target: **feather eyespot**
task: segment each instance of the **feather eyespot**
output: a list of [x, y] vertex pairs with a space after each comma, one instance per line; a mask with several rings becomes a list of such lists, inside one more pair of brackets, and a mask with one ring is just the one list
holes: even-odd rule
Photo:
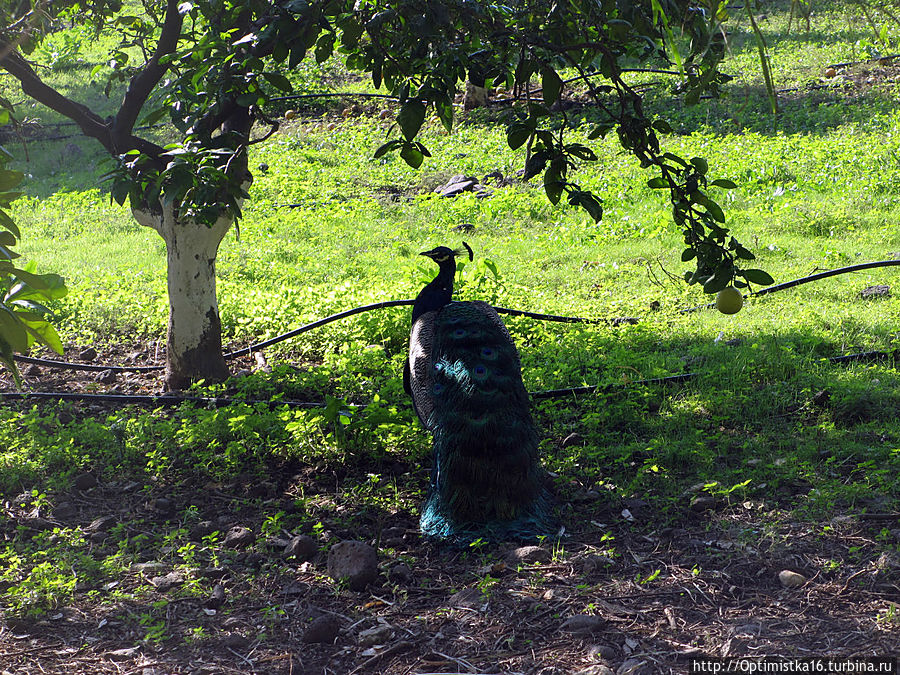
[[458, 328], [453, 331], [452, 335], [456, 338], [460, 338], [464, 337], [467, 333], [468, 332], [464, 329], [462, 328]]
[[488, 369], [483, 365], [478, 365], [473, 369], [473, 373], [475, 377], [480, 379], [486, 377], [488, 373]]
[[487, 347], [481, 348], [481, 355], [483, 358], [492, 359], [496, 357], [496, 352], [493, 348]]
[[445, 389], [444, 385], [440, 383], [435, 383], [433, 387], [433, 392], [435, 395], [439, 395], [443, 393]]
[[442, 371], [444, 367], [443, 363], [438, 362], [433, 365], [433, 369], [438, 372]]

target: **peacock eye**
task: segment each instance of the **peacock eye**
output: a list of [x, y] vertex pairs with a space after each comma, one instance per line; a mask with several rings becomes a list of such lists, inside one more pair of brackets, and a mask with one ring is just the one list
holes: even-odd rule
[[433, 393], [436, 395], [442, 394], [445, 389], [445, 387], [443, 384], [439, 383], [435, 383], [433, 387]]
[[466, 330], [461, 328], [458, 328], [453, 331], [453, 337], [458, 338], [464, 337], [466, 334]]
[[435, 371], [437, 371], [439, 372], [443, 370], [443, 364], [441, 363], [435, 363], [433, 367]]
[[474, 368], [474, 374], [478, 377], [484, 377], [488, 372], [486, 367], [482, 365], [479, 365]]
[[487, 347], [483, 347], [485, 348], [482, 348], [481, 353], [482, 357], [487, 358], [491, 358], [495, 355], [495, 351], [491, 348]]

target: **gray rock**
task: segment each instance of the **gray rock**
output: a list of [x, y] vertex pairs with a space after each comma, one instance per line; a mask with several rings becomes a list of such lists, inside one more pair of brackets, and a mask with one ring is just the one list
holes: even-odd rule
[[600, 631], [606, 626], [606, 621], [600, 617], [589, 615], [574, 615], [565, 620], [560, 627], [560, 631], [577, 634], [587, 634]]
[[89, 362], [94, 361], [97, 357], [97, 353], [95, 349], [91, 347], [88, 347], [78, 353], [78, 359], [84, 361]]
[[235, 548], [241, 548], [250, 545], [255, 541], [255, 537], [251, 530], [242, 526], [233, 526], [227, 533], [223, 541], [224, 546]]
[[394, 629], [388, 624], [380, 624], [372, 628], [361, 631], [357, 637], [357, 642], [360, 647], [367, 647], [386, 644], [394, 635]]
[[886, 298], [890, 297], [890, 287], [887, 285], [875, 285], [866, 288], [860, 292], [860, 298], [865, 299]]
[[362, 590], [377, 578], [377, 553], [374, 548], [362, 542], [348, 540], [336, 544], [328, 551], [327, 568], [329, 576], [335, 580], [346, 580], [352, 590]]
[[152, 561], [151, 562], [135, 563], [130, 566], [130, 571], [135, 573], [152, 574], [157, 574], [165, 570], [167, 566], [164, 563]]
[[208, 536], [218, 529], [212, 521], [208, 520], [203, 520], [190, 527], [189, 535], [192, 541], [199, 541]]
[[393, 581], [403, 583], [410, 583], [414, 577], [413, 572], [407, 564], [400, 562], [391, 566], [389, 572], [389, 578]]
[[294, 558], [300, 561], [307, 561], [313, 558], [318, 551], [318, 544], [313, 538], [307, 535], [302, 534], [294, 537], [288, 541], [284, 548], [284, 553], [285, 557]]
[[551, 561], [551, 556], [549, 552], [538, 546], [532, 545], [519, 547], [509, 552], [506, 556], [506, 560], [511, 564], [521, 564], [544, 563]]
[[183, 575], [181, 572], [173, 571], [166, 575], [151, 578], [150, 583], [160, 592], [164, 593], [179, 585], [183, 584], [185, 580]]
[[112, 369], [108, 369], [100, 372], [95, 376], [95, 381], [102, 384], [112, 384], [116, 382], [118, 378], [116, 371]]
[[53, 517], [60, 520], [66, 520], [75, 516], [77, 512], [77, 508], [69, 502], [62, 502], [52, 509], [52, 515]]
[[336, 617], [329, 615], [325, 615], [317, 618], [312, 621], [304, 632], [301, 640], [305, 643], [313, 643], [332, 644], [338, 636], [340, 628], [340, 622]]
[[111, 515], [103, 516], [97, 518], [88, 525], [86, 529], [90, 532], [103, 532], [107, 531], [113, 527], [118, 523], [117, 519]]
[[204, 603], [204, 606], [209, 609], [218, 609], [224, 604], [226, 597], [224, 586], [221, 584], [216, 584], [211, 593]]
[[98, 479], [91, 473], [82, 473], [75, 478], [73, 485], [74, 488], [79, 491], [85, 491], [98, 485]]

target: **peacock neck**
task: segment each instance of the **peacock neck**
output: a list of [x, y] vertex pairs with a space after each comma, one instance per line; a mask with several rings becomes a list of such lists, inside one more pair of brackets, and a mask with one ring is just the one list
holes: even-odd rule
[[456, 264], [452, 257], [439, 263], [439, 274], [420, 291], [414, 302], [412, 320], [413, 324], [422, 315], [431, 311], [436, 311], [452, 301], [453, 286]]

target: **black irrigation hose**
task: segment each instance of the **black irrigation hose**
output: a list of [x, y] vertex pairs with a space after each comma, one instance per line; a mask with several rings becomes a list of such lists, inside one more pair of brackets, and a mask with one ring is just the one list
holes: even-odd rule
[[[371, 310], [397, 306], [413, 305], [414, 299], [403, 299], [378, 302], [361, 306], [325, 317], [278, 336], [225, 354], [224, 359], [230, 359], [260, 351], [270, 346], [335, 321]], [[105, 371], [120, 372], [148, 372], [164, 370], [164, 366], [113, 366], [67, 362], [16, 355], [15, 359], [24, 363], [74, 370], [101, 372]], [[517, 316], [524, 316], [536, 319], [569, 323], [578, 322], [600, 323], [605, 322], [615, 326], [624, 323], [636, 323], [637, 319], [631, 317], [611, 319], [593, 319], [578, 317], [570, 317], [536, 313], [520, 310], [497, 307], [497, 312]]]
[[[765, 295], [770, 293], [795, 287], [803, 284], [841, 274], [859, 271], [873, 268], [891, 266], [900, 266], [900, 259], [891, 260], [877, 261], [858, 264], [814, 274], [767, 287], [754, 292], [748, 295], [755, 297]], [[688, 313], [710, 308], [715, 307], [715, 302], [682, 310], [681, 313]], [[742, 297], [748, 297], [747, 294]]]
[[[530, 393], [531, 399], [539, 399], [560, 398], [566, 396], [576, 396], [580, 394], [590, 394], [599, 391], [606, 391], [615, 389], [621, 386], [616, 384], [607, 384], [603, 385], [595, 385], [535, 392]], [[697, 376], [699, 373], [688, 373], [678, 375], [635, 381], [629, 384], [637, 386], [647, 386], [656, 385], [677, 384], [685, 382]]]
[[[159, 406], [175, 406], [185, 403], [196, 403], [208, 406], [222, 407], [238, 403], [243, 403], [248, 405], [263, 404], [273, 407], [284, 405], [307, 408], [318, 408], [326, 406], [324, 402], [309, 402], [286, 400], [273, 400], [237, 399], [221, 397], [182, 396], [166, 395], [108, 394], [96, 394], [65, 392], [13, 392], [11, 393], [0, 393], [0, 401], [37, 401], [41, 400], [82, 401], [90, 403], [147, 404], [151, 404]], [[362, 407], [355, 404], [342, 404], [346, 407]]]

